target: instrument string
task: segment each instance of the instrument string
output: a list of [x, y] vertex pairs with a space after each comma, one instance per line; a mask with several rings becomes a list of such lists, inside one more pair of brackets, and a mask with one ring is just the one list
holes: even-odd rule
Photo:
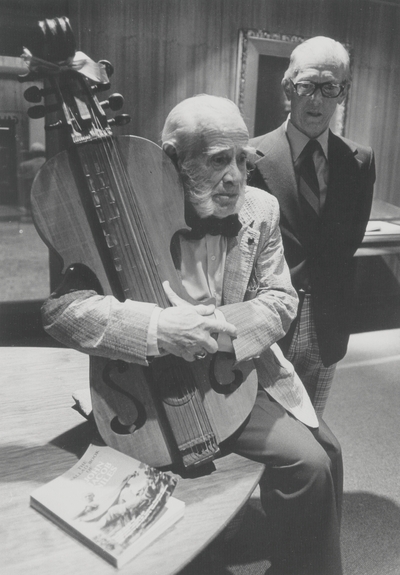
[[[115, 181], [116, 189], [113, 195], [118, 195], [118, 215], [121, 225], [115, 225], [117, 232], [122, 230], [122, 237], [120, 241], [120, 247], [125, 253], [125, 258], [128, 259], [131, 254], [136, 256], [135, 263], [129, 266], [130, 271], [136, 271], [135, 276], [136, 283], [139, 280], [144, 289], [145, 286], [143, 272], [147, 274], [152, 272], [154, 268], [153, 262], [147, 244], [145, 235], [140, 231], [140, 218], [137, 211], [132, 210], [132, 205], [128, 205], [127, 200], [131, 200], [133, 195], [127, 182], [124, 182], [125, 186], [120, 185], [120, 176], [122, 171], [114, 168], [115, 159], [118, 159], [118, 155], [114, 154], [111, 146], [109, 143], [109, 163], [107, 164], [112, 170], [112, 178], [109, 178], [111, 187], [111, 182]], [[154, 282], [157, 281], [154, 273], [152, 278]], [[136, 250], [137, 245], [141, 246], [141, 249]], [[132, 214], [134, 219], [134, 225], [132, 225]], [[116, 156], [113, 163], [113, 155]], [[129, 231], [125, 228], [129, 226]], [[134, 238], [134, 243], [130, 238]], [[155, 282], [150, 285], [156, 285]], [[106, 140], [107, 144], [110, 142]]]
[[144, 259], [144, 273], [148, 275], [147, 283], [150, 283], [154, 290], [156, 299], [162, 306], [167, 307], [169, 303], [164, 292], [154, 259], [153, 253], [150, 247], [148, 237], [144, 228], [136, 200], [136, 193], [122, 163], [118, 149], [113, 141], [113, 153], [119, 161], [119, 168], [115, 173], [115, 178], [120, 189], [125, 190], [129, 190], [127, 194], [119, 192], [123, 202], [126, 197], [122, 210], [127, 216], [128, 223], [133, 230], [137, 230], [136, 240], [142, 249], [138, 251]]
[[[193, 385], [189, 388], [188, 384], [182, 383], [182, 389], [185, 385], [185, 393], [187, 397], [191, 395], [191, 401], [185, 404], [185, 408], [177, 411], [178, 422], [180, 426], [184, 431], [184, 437], [189, 438], [198, 439], [209, 447], [210, 445], [210, 437], [213, 436], [213, 431], [205, 408], [196, 385]], [[182, 362], [185, 360], [175, 360], [172, 378], [177, 382], [184, 382], [189, 380], [188, 373], [188, 366]], [[195, 444], [192, 448], [192, 453], [196, 453]]]
[[[103, 137], [95, 148], [95, 160], [104, 172], [106, 179], [104, 190], [105, 200], [105, 207], [108, 213], [108, 222], [111, 233], [108, 240], [118, 245], [110, 248], [115, 251], [117, 246], [123, 252], [125, 263], [118, 271], [126, 276], [127, 272], [138, 287], [143, 301], [149, 298], [148, 283], [155, 288], [157, 300], [167, 304], [165, 296], [161, 290], [162, 286], [156, 271], [156, 267], [141, 220], [137, 205], [131, 203], [135, 196], [118, 151], [113, 140], [108, 137]], [[132, 284], [131, 281], [125, 279], [123, 288], [127, 291]], [[137, 246], [142, 247], [138, 251]], [[147, 275], [147, 283], [144, 281]]]
[[142, 220], [136, 199], [136, 195], [137, 191], [134, 190], [131, 180], [128, 175], [121, 159], [118, 147], [114, 141], [112, 141], [113, 147], [113, 152], [118, 162], [118, 168], [115, 174], [117, 182], [120, 182], [119, 187], [123, 190], [128, 190], [127, 194], [121, 193], [122, 199], [126, 198], [127, 202], [124, 208], [128, 214], [128, 223], [134, 219], [134, 224], [132, 227], [137, 229], [138, 233], [137, 235], [142, 241], [142, 246], [145, 256], [146, 261], [145, 266], [145, 271], [149, 273], [150, 278], [149, 280], [156, 293], [157, 301], [166, 307], [169, 305], [165, 294], [162, 285], [157, 269], [153, 254], [146, 231], [143, 225]]

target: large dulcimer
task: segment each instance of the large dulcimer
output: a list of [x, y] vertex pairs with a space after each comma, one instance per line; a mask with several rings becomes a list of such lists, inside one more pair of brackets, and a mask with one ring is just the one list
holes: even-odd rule
[[[159, 146], [143, 138], [113, 135], [110, 125], [126, 123], [127, 116], [121, 115], [108, 120], [106, 109], [120, 109], [122, 97], [115, 94], [100, 104], [95, 94], [109, 87], [110, 64], [106, 62], [95, 63], [76, 49], [68, 18], [40, 21], [39, 27], [43, 42], [38, 54], [24, 53], [31, 72], [21, 80], [44, 79], [44, 89], [29, 88], [25, 95], [28, 100], [39, 103], [43, 96], [46, 103], [29, 109], [31, 117], [45, 115], [47, 130], [59, 128], [68, 141], [66, 148], [48, 160], [35, 178], [31, 200], [35, 224], [43, 241], [62, 258], [63, 269], [80, 266], [96, 276], [103, 294], [141, 302], [153, 302], [164, 308], [169, 305], [161, 283], [168, 279], [173, 290], [183, 298], [188, 299], [174, 267], [170, 247], [174, 235], [185, 228], [183, 190], [175, 167]], [[207, 462], [218, 454], [218, 444], [232, 434], [247, 417], [255, 401], [257, 382], [253, 363], [245, 362], [232, 368], [235, 359], [226, 354], [218, 353], [192, 363], [171, 355], [157, 358], [147, 366], [94, 356], [90, 359], [90, 381], [93, 412], [100, 433], [107, 444], [154, 466], [181, 464], [187, 468]]]

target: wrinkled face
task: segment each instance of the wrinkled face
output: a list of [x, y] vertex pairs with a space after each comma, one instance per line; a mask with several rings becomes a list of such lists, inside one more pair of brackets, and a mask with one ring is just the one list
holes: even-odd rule
[[200, 217], [214, 215], [221, 218], [237, 212], [243, 204], [246, 180], [246, 163], [248, 148], [248, 132], [240, 114], [226, 114], [220, 119], [214, 118], [197, 126], [193, 144], [191, 154], [180, 166], [183, 177], [186, 195]]
[[[284, 87], [286, 95], [291, 102], [291, 121], [299, 130], [311, 138], [316, 138], [327, 129], [338, 104], [342, 103], [346, 95], [349, 86], [336, 98], [329, 98], [323, 97], [320, 89], [316, 90], [312, 96], [298, 96], [293, 85], [288, 81]], [[314, 82], [318, 83], [329, 82], [336, 84], [345, 84], [345, 74], [343, 66], [334, 58], [322, 55], [315, 51], [315, 53], [310, 52], [304, 53], [298, 57], [296, 64], [297, 72], [291, 81], [295, 84], [299, 82]]]

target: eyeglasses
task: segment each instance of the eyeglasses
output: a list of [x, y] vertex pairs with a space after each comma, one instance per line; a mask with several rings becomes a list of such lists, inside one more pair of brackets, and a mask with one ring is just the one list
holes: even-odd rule
[[319, 83], [306, 81], [304, 82], [299, 82], [295, 84], [292, 80], [290, 80], [298, 96], [310, 96], [314, 94], [319, 88], [323, 97], [330, 98], [335, 98], [339, 96], [344, 90], [346, 84], [336, 84], [329, 82]]

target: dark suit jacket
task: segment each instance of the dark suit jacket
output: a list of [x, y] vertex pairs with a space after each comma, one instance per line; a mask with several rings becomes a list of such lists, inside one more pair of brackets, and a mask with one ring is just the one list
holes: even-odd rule
[[[280, 223], [286, 258], [291, 271], [293, 285], [298, 290], [306, 287], [310, 289], [316, 329], [323, 363], [327, 366], [340, 360], [346, 353], [349, 336], [349, 319], [352, 307], [354, 264], [353, 255], [361, 243], [370, 214], [375, 176], [375, 167], [373, 151], [330, 132], [328, 141], [329, 179], [326, 200], [317, 228], [312, 228], [305, 219], [300, 206], [291, 152], [285, 129], [283, 125], [271, 133], [255, 138], [249, 143], [257, 149], [257, 155], [254, 159], [254, 169], [250, 177], [250, 184], [266, 190], [277, 197], [280, 205], [281, 217]], [[283, 350], [290, 342], [286, 340], [282, 344]], [[308, 286], [304, 286], [304, 278], [308, 279]]]

